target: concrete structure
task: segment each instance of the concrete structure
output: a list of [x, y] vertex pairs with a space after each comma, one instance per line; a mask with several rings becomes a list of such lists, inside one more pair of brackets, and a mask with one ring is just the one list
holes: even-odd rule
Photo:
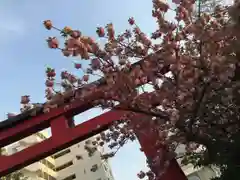
[[192, 165], [190, 165], [182, 167], [185, 174], [187, 175], [188, 179], [189, 180], [210, 180], [212, 178], [217, 176], [218, 174], [217, 169], [216, 169], [212, 167], [206, 167], [195, 169], [194, 169]]
[[[88, 152], [84, 149], [85, 143], [91, 144], [91, 138], [86, 141], [79, 143], [59, 152], [52, 156], [46, 158], [40, 161], [28, 166], [21, 170], [23, 174], [31, 180], [78, 180], [82, 179], [87, 180], [112, 180], [114, 179], [110, 168], [107, 161], [103, 161], [101, 158], [101, 154], [103, 153], [103, 149], [99, 149], [95, 152], [91, 158], [88, 156]], [[35, 134], [17, 142], [6, 147], [6, 154], [12, 154], [22, 150], [43, 140], [47, 138], [47, 133], [43, 132]]]

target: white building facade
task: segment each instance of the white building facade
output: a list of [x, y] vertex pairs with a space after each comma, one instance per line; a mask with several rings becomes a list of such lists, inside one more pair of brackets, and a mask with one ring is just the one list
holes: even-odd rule
[[190, 165], [182, 167], [183, 170], [186, 175], [187, 175], [188, 179], [189, 180], [211, 180], [211, 178], [216, 177], [218, 174], [218, 170], [216, 168], [212, 167], [204, 167], [196, 169], [193, 168], [193, 165]]
[[[190, 164], [183, 166], [182, 164], [181, 167], [183, 171], [188, 178], [188, 180], [209, 180], [213, 178], [214, 177], [219, 176], [219, 170], [217, 168], [213, 167], [209, 167], [193, 168], [195, 167], [191, 164]], [[183, 145], [178, 145], [180, 146], [176, 149], [176, 153], [181, 157], [182, 155], [185, 151], [185, 146]], [[178, 159], [178, 163], [180, 164], [181, 159], [182, 158]]]
[[[86, 141], [80, 143], [74, 145], [55, 154], [40, 161], [30, 165], [20, 171], [30, 180], [83, 180], [81, 179], [88, 180], [114, 180], [111, 169], [107, 161], [101, 160], [101, 154], [103, 153], [103, 149], [98, 149], [90, 158], [87, 152], [84, 148]], [[42, 132], [28, 137], [13, 144], [6, 147], [6, 154], [12, 154], [22, 150], [47, 138], [46, 133]], [[88, 139], [87, 142], [91, 144], [91, 139]]]

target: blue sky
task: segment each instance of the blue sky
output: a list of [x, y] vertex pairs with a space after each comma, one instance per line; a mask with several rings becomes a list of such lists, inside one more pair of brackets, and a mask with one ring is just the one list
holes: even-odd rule
[[[73, 68], [72, 59], [63, 57], [59, 51], [48, 49], [45, 40], [48, 36], [53, 36], [58, 35], [57, 32], [48, 31], [43, 28], [42, 22], [47, 19], [51, 19], [56, 27], [62, 28], [67, 25], [75, 29], [79, 29], [86, 35], [96, 37], [95, 32], [97, 26], [104, 25], [108, 23], [113, 22], [117, 32], [122, 32], [129, 27], [127, 21], [129, 17], [133, 16], [138, 24], [144, 32], [149, 33], [155, 29], [156, 25], [155, 21], [151, 16], [152, 4], [150, 0], [134, 0], [123, 0], [119, 1], [115, 0], [76, 0], [62, 1], [53, 0], [49, 1], [45, 0], [38, 1], [34, 0], [0, 0], [0, 65], [2, 68], [0, 72], [1, 82], [1, 87], [0, 100], [1, 98], [0, 118], [5, 120], [7, 112], [19, 112], [21, 95], [29, 94], [34, 102], [44, 102], [44, 77], [44, 70], [46, 65], [56, 68], [58, 72], [64, 68], [77, 74], [81, 74]], [[136, 173], [145, 166], [145, 161], [144, 156], [139, 150], [137, 143], [131, 143], [121, 150], [117, 156], [111, 161], [114, 175], [117, 180], [129, 179], [133, 180], [137, 179]], [[80, 116], [78, 122], [87, 117]], [[94, 112], [99, 114], [99, 109]]]

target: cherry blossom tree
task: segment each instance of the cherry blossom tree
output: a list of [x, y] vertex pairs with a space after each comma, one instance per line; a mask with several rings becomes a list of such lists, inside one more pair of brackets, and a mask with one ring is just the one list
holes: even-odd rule
[[[59, 50], [65, 57], [80, 57], [80, 61], [73, 66], [84, 73], [83, 77], [78, 77], [67, 71], [61, 72], [61, 82], [57, 82], [55, 70], [47, 67], [46, 74], [46, 96], [47, 102], [43, 105], [45, 112], [62, 105], [67, 101], [76, 101], [80, 98], [84, 98], [89, 92], [103, 93], [93, 104], [99, 105], [103, 108], [125, 110], [127, 114], [118, 121], [111, 127], [109, 132], [103, 133], [91, 145], [86, 145], [86, 150], [91, 154], [96, 150], [95, 145], [109, 144], [110, 149], [122, 147], [128, 139], [134, 140], [135, 136], [129, 123], [134, 113], [141, 113], [148, 117], [145, 121], [149, 121], [154, 125], [152, 130], [158, 132], [159, 138], [166, 149], [166, 154], [173, 154], [163, 159], [161, 154], [155, 158], [159, 163], [152, 161], [150, 166], [156, 165], [162, 167], [163, 173], [179, 144], [185, 145], [186, 151], [182, 159], [183, 163], [192, 163], [196, 165], [204, 165], [215, 164], [221, 167], [223, 175], [230, 162], [236, 169], [239, 163], [237, 153], [231, 156], [227, 152], [230, 148], [231, 152], [240, 149], [236, 144], [239, 134], [239, 115], [240, 71], [239, 67], [240, 51], [239, 47], [240, 13], [240, 3], [236, 2], [230, 6], [217, 5], [212, 13], [201, 13], [197, 19], [192, 15], [195, 4], [195, 0], [173, 0], [178, 7], [174, 10], [165, 2], [158, 0], [153, 0], [152, 16], [156, 19], [158, 26], [157, 30], [149, 37], [142, 31], [133, 18], [128, 19], [130, 27], [123, 33], [116, 36], [113, 23], [109, 23], [104, 27], [97, 27], [96, 34], [107, 41], [102, 48], [93, 38], [83, 35], [80, 30], [75, 30], [67, 26], [62, 29], [56, 28], [50, 20], [43, 21], [46, 29], [59, 31], [65, 40], [63, 48], [56, 37], [49, 37], [47, 41], [49, 48]], [[29, 96], [22, 96], [22, 111], [32, 108], [38, 104], [31, 104]], [[142, 171], [137, 175], [141, 178], [153, 179], [162, 173], [152, 176], [151, 172], [146, 173]], [[175, 14], [175, 19], [171, 21], [163, 16], [170, 11]], [[93, 76], [100, 76], [98, 84], [89, 82]], [[104, 155], [103, 158], [113, 157], [116, 152], [114, 151]], [[83, 69], [81, 61], [89, 62], [89, 66]], [[77, 93], [79, 88], [84, 89], [81, 94]], [[106, 85], [98, 89], [100, 83]]]

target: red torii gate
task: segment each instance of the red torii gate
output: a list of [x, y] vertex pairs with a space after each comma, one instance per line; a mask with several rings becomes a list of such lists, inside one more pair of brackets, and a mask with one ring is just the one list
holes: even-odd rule
[[[70, 146], [93, 136], [107, 129], [115, 120], [119, 120], [125, 112], [118, 110], [112, 110], [78, 125], [73, 127], [73, 117], [93, 107], [92, 102], [95, 100], [100, 99], [103, 95], [101, 91], [96, 91], [85, 97], [81, 100], [77, 100], [67, 103], [63, 106], [53, 109], [47, 113], [43, 113], [43, 107], [28, 111], [11, 118], [0, 123], [0, 146], [3, 147], [49, 127], [51, 128], [52, 135], [50, 138], [14, 154], [9, 156], [0, 155], [0, 177], [22, 168], [57, 152]], [[157, 152], [155, 145], [157, 141], [157, 136], [149, 129], [151, 129], [147, 123], [143, 130], [135, 129], [135, 131], [143, 151], [148, 159], [155, 156]], [[161, 178], [161, 180], [188, 180], [175, 159], [170, 162], [170, 164], [165, 173]], [[135, 118], [132, 119], [132, 123], [142, 117], [145, 115], [138, 114]], [[35, 116], [30, 116], [34, 110], [38, 114]], [[157, 169], [152, 169], [153, 172], [157, 172]], [[147, 134], [149, 136], [141, 135], [143, 134]]]

